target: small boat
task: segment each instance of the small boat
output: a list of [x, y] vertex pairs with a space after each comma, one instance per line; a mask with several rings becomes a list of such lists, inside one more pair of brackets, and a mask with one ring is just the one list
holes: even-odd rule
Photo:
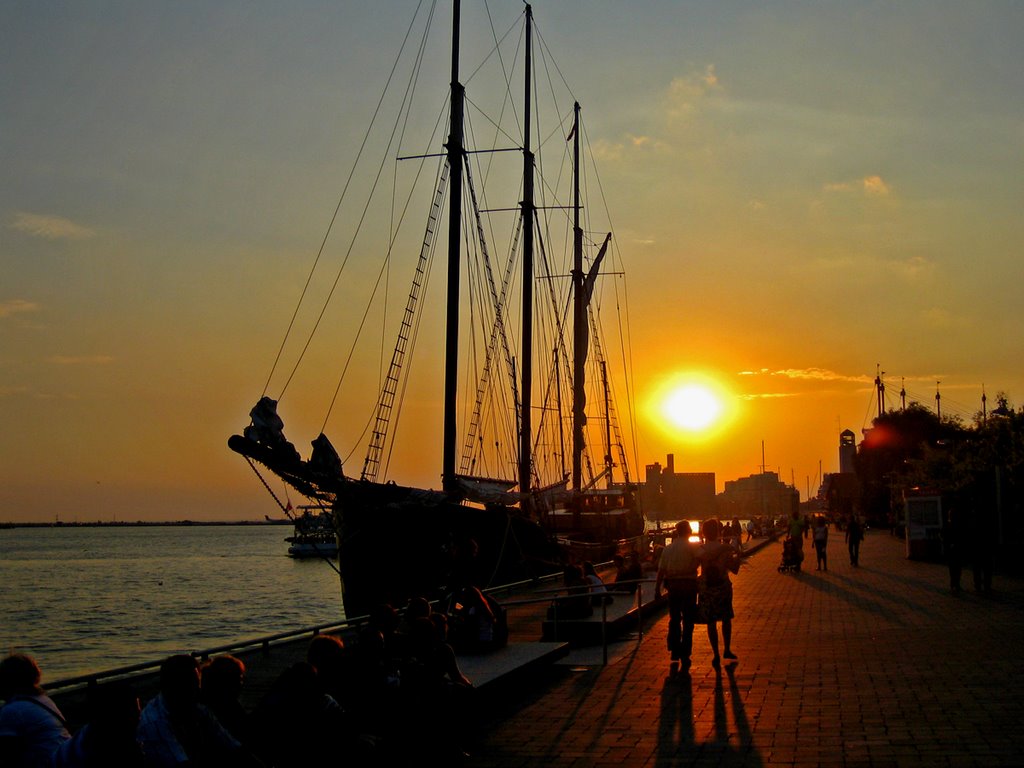
[[301, 514], [294, 518], [294, 533], [284, 540], [289, 544], [288, 555], [297, 558], [327, 558], [332, 559], [338, 557], [338, 544], [331, 510], [312, 505], [305, 505], [300, 507]]
[[[374, 255], [364, 246], [349, 251], [360, 270], [352, 279], [332, 281], [356, 319], [323, 324], [315, 311], [314, 331], [353, 330], [342, 377], [372, 371], [359, 384], [333, 387], [323, 431], [332, 412], [341, 414], [345, 454], [365, 457], [353, 473], [322, 430], [306, 460], [285, 436], [278, 407], [294, 376], [274, 369], [266, 381], [285, 380], [275, 399], [264, 393], [250, 413], [250, 426], [227, 442], [259, 475], [261, 464], [320, 509], [331, 509], [338, 545], [343, 600], [348, 617], [363, 615], [384, 601], [400, 606], [412, 597], [443, 598], [460, 579], [485, 587], [551, 573], [569, 561], [610, 559], [614, 553], [644, 550], [646, 524], [629, 470], [631, 406], [616, 410], [615, 396], [631, 393], [622, 274], [601, 202], [584, 205], [581, 197], [585, 127], [578, 102], [567, 87], [558, 100], [535, 94], [533, 12], [526, 4], [521, 34], [485, 35], [523, 55], [520, 61], [495, 49], [469, 70], [475, 87], [488, 64], [498, 84], [475, 89], [471, 99], [460, 77], [460, 2], [453, 0], [446, 140], [433, 117], [426, 125], [427, 142], [407, 150], [390, 146], [384, 152], [418, 190], [426, 220], [403, 242], [392, 232], [380, 243], [381, 276], [393, 274], [399, 254], [411, 256], [412, 288], [398, 293], [396, 309], [373, 315], [382, 285], [365, 264]], [[440, 459], [440, 489], [402, 485], [389, 478], [389, 462], [404, 449], [423, 465]], [[396, 438], [405, 396], [420, 414], [434, 415], [440, 445], [427, 444], [419, 433]], [[430, 329], [439, 336], [416, 363], [428, 369], [428, 380], [411, 378], [413, 344]], [[426, 313], [431, 266], [447, 278], [437, 313]], [[415, 191], [390, 194], [387, 222], [411, 209]], [[359, 337], [365, 326], [385, 331], [395, 325], [389, 364], [379, 341]], [[406, 137], [411, 119], [402, 111], [390, 135]], [[355, 228], [354, 244], [365, 215], [332, 219]], [[371, 295], [362, 314], [354, 315], [359, 287]], [[420, 82], [425, 59], [418, 57], [409, 85]], [[311, 357], [301, 340], [294, 345], [298, 362]], [[370, 351], [361, 364], [353, 361], [360, 343]], [[434, 265], [434, 253], [447, 251], [446, 264]], [[340, 392], [348, 394], [344, 407], [333, 408]], [[493, 111], [480, 117], [485, 101], [493, 101]], [[508, 75], [513, 69], [520, 79], [514, 89]], [[622, 357], [610, 365], [606, 349]], [[346, 252], [340, 269], [353, 268]], [[511, 106], [525, 90], [522, 107]]]

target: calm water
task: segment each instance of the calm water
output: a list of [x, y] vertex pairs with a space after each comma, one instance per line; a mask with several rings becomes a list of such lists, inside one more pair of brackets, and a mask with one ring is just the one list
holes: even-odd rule
[[189, 651], [343, 618], [339, 581], [330, 565], [319, 560], [294, 560], [286, 555], [289, 526], [197, 526], [189, 527], [99, 528], [17, 528], [0, 530], [0, 653], [15, 649], [36, 656], [46, 681], [160, 658], [171, 653]]

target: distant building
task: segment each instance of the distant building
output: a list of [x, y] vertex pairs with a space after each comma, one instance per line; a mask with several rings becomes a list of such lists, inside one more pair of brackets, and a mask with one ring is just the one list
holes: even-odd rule
[[846, 518], [854, 514], [859, 507], [861, 494], [859, 480], [855, 472], [854, 462], [856, 454], [855, 433], [847, 429], [839, 434], [839, 459], [840, 473], [828, 473], [823, 477], [819, 497], [824, 500], [827, 510], [835, 516]]
[[641, 490], [641, 499], [645, 515], [649, 521], [687, 519], [702, 520], [715, 516], [716, 510], [715, 497], [716, 483], [715, 472], [691, 473], [676, 473], [674, 465], [674, 454], [668, 454], [665, 468], [658, 462], [645, 467], [645, 482]]
[[841, 474], [854, 473], [854, 462], [856, 454], [856, 442], [855, 433], [848, 429], [840, 433], [839, 452], [839, 470]]
[[793, 487], [783, 483], [776, 472], [765, 472], [732, 481], [726, 481], [724, 492], [717, 497], [717, 515], [722, 519], [751, 519], [759, 517], [770, 518], [789, 517], [793, 510], [799, 510], [799, 491]]

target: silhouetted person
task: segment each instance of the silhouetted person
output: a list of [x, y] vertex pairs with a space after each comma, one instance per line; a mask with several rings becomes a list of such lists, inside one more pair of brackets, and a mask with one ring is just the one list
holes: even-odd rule
[[354, 744], [341, 707], [330, 695], [324, 693], [318, 680], [316, 669], [307, 662], [297, 662], [280, 674], [271, 690], [253, 712], [252, 723], [257, 755], [267, 764], [276, 768], [304, 768], [338, 763], [341, 756], [351, 751]]
[[588, 584], [591, 594], [591, 601], [593, 606], [600, 606], [606, 604], [611, 603], [613, 599], [603, 581], [597, 573], [595, 568], [592, 562], [586, 561], [583, 565], [583, 569], [584, 577]]
[[627, 558], [617, 554], [612, 557], [616, 572], [615, 578], [609, 589], [616, 591], [635, 592], [640, 585], [636, 582], [644, 577], [638, 555], [632, 551]]
[[142, 746], [146, 767], [169, 768], [176, 766], [225, 766], [248, 765], [242, 746], [219, 722], [209, 709], [200, 702], [200, 669], [196, 658], [183, 654], [166, 658], [160, 667], [160, 693], [146, 705], [141, 714], [137, 734]]
[[855, 514], [850, 517], [845, 533], [845, 539], [847, 543], [851, 566], [859, 566], [859, 555], [860, 545], [864, 537], [863, 528], [857, 516]]
[[570, 563], [563, 568], [563, 582], [569, 596], [558, 600], [549, 611], [549, 619], [577, 619], [592, 616], [593, 610], [589, 595], [589, 585], [584, 577], [582, 567]]
[[211, 711], [223, 727], [239, 742], [245, 743], [249, 740], [248, 725], [248, 716], [240, 701], [240, 697], [244, 683], [246, 670], [244, 663], [236, 657], [227, 654], [211, 658], [201, 669], [201, 700]]
[[419, 617], [411, 622], [409, 631], [410, 651], [402, 666], [401, 685], [403, 709], [406, 724], [416, 746], [413, 755], [418, 755], [426, 744], [429, 752], [433, 748], [440, 758], [463, 757], [471, 711], [472, 683], [460, 670], [453, 650], [439, 632], [439, 626], [429, 618]]
[[961, 515], [958, 509], [951, 506], [947, 511], [941, 532], [944, 554], [946, 559], [949, 575], [950, 587], [952, 594], [959, 594], [961, 590], [961, 581], [963, 550], [963, 535]]
[[971, 559], [973, 575], [973, 584], [975, 592], [987, 595], [991, 594], [994, 562], [994, 532], [987, 518], [975, 508], [971, 530]]
[[720, 664], [717, 623], [722, 622], [723, 656], [730, 661], [738, 658], [731, 650], [733, 607], [732, 602], [733, 592], [729, 573], [737, 573], [741, 562], [739, 553], [731, 546], [720, 541], [720, 522], [710, 518], [703, 523], [702, 530], [704, 545], [700, 560], [701, 576], [704, 583], [699, 594], [699, 602], [703, 605], [702, 612], [707, 621], [707, 632], [713, 655], [712, 666], [718, 669]]
[[401, 679], [398, 667], [387, 651], [380, 631], [373, 627], [367, 626], [360, 631], [357, 642], [351, 650], [352, 656], [351, 673], [346, 682], [346, 710], [351, 719], [353, 733], [373, 739], [394, 740], [396, 727], [392, 715], [399, 703]]
[[828, 527], [826, 519], [823, 515], [818, 515], [815, 519], [812, 536], [817, 560], [817, 566], [816, 570], [823, 571], [827, 571], [827, 557]]
[[139, 698], [126, 682], [114, 682], [91, 689], [88, 694], [89, 721], [71, 739], [60, 746], [54, 754], [53, 768], [141, 768], [144, 760], [142, 750], [136, 735], [140, 714]]
[[793, 547], [796, 559], [798, 564], [797, 568], [799, 571], [799, 564], [803, 559], [803, 544], [802, 540], [805, 530], [805, 523], [799, 516], [798, 511], [794, 509], [792, 512], [787, 524], [787, 529], [789, 537], [793, 543]]
[[16, 768], [34, 768], [38, 766], [50, 766], [52, 757], [58, 748], [71, 737], [62, 714], [40, 686], [41, 672], [35, 660], [26, 654], [14, 653], [0, 661], [0, 698], [5, 702], [0, 711], [0, 766]]
[[697, 614], [699, 551], [697, 546], [689, 541], [692, 530], [689, 521], [683, 520], [677, 523], [672, 541], [662, 552], [655, 584], [655, 595], [660, 596], [662, 584], [668, 591], [669, 611], [668, 646], [672, 661], [681, 661], [684, 669], [688, 669], [691, 663], [692, 641]]

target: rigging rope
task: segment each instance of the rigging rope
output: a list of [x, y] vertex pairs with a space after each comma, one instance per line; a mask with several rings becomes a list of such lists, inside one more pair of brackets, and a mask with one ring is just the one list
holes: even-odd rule
[[[323, 253], [361, 158], [394, 76], [419, 13], [421, 2], [417, 7], [388, 76], [372, 117], [365, 133], [343, 189], [319, 248], [295, 309], [289, 323], [263, 389], [263, 395], [265, 396], [282, 355]], [[288, 387], [309, 344], [308, 340], [281, 391], [281, 398]]]
[[[272, 498], [290, 521], [294, 524], [296, 521], [294, 516], [286, 505], [282, 504], [280, 500], [259, 471], [252, 460], [246, 456], [242, 456], [244, 458]], [[318, 551], [318, 555], [329, 564], [336, 573], [341, 576], [340, 569], [327, 554]], [[321, 506], [320, 509], [326, 509]]]

